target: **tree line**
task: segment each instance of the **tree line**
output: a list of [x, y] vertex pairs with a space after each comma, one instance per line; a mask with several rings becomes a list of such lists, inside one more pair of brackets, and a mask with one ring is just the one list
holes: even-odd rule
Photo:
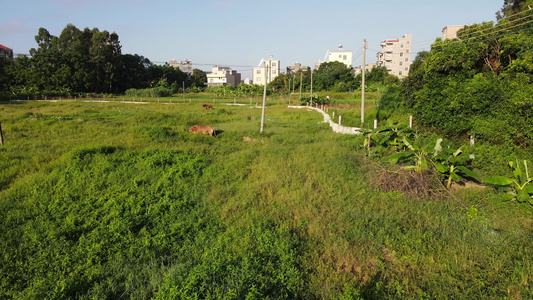
[[0, 90], [4, 95], [25, 96], [62, 95], [67, 96], [88, 93], [102, 93], [115, 94], [124, 93], [129, 89], [143, 89], [164, 86], [175, 92], [185, 84], [185, 88], [192, 89], [205, 86], [206, 79], [206, 73], [196, 68], [190, 76], [178, 69], [167, 65], [155, 65], [148, 58], [135, 54], [122, 54], [119, 37], [115, 32], [111, 33], [106, 30], [101, 31], [97, 28], [81, 30], [69, 23], [58, 36], [51, 35], [45, 28], [40, 28], [35, 38], [38, 47], [30, 49], [30, 56], [19, 56], [11, 60], [1, 60], [0, 65]]

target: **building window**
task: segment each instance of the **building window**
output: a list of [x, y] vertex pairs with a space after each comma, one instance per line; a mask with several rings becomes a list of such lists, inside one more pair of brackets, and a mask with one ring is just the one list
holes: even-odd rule
[[277, 65], [277, 63], [276, 62], [272, 62], [272, 67], [276, 67]]
[[400, 66], [403, 66], [403, 62], [401, 60], [399, 63]]
[[402, 48], [404, 48], [404, 45], [402, 44], [399, 46]]
[[409, 58], [405, 58], [405, 61], [408, 62], [409, 60]]
[[406, 53], [409, 53], [409, 49], [406, 49]]
[[399, 75], [402, 76], [403, 75], [401, 70], [400, 72], [399, 70]]
[[277, 74], [277, 70], [272, 70], [272, 74], [275, 75]]
[[347, 55], [344, 55], [343, 58], [343, 60], [347, 60]]
[[403, 57], [403, 52], [400, 52], [400, 57]]
[[407, 44], [411, 44], [410, 43], [409, 39], [408, 41], [406, 41]]
[[256, 69], [256, 74], [259, 74], [257, 75], [261, 74], [261, 70], [259, 68], [257, 71]]
[[405, 67], [405, 71], [408, 71], [408, 67]]
[[257, 77], [256, 80], [257, 82], [261, 82], [261, 80], [262, 82], [261, 77]]

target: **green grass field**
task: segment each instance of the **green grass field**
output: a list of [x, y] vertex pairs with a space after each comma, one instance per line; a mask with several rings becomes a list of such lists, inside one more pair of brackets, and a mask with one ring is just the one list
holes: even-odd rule
[[[259, 133], [261, 109], [249, 105], [250, 99], [236, 99], [241, 105], [225, 105], [234, 99], [216, 100], [213, 110], [205, 110], [200, 104], [213, 104], [213, 98], [185, 96], [185, 103], [151, 100], [147, 104], [69, 101], [53, 102], [16, 102], [0, 104], [0, 118], [5, 144], [0, 149], [0, 297], [4, 299], [308, 299], [533, 299], [533, 208], [502, 200], [502, 195], [489, 188], [453, 190], [454, 197], [445, 194], [431, 199], [412, 198], [397, 191], [385, 192], [372, 188], [382, 169], [362, 155], [363, 137], [334, 134], [316, 111], [286, 108], [288, 98], [269, 100], [263, 134]], [[216, 127], [217, 137], [195, 135], [188, 132], [189, 127], [199, 123]], [[357, 126], [358, 117], [354, 107], [343, 109], [343, 124]], [[337, 104], [349, 104], [353, 99], [341, 99]], [[243, 136], [258, 140], [243, 143]]]

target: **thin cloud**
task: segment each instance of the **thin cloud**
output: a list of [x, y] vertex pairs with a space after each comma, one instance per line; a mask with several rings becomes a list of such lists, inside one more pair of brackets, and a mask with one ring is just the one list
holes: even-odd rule
[[17, 33], [26, 33], [30, 31], [25, 21], [19, 19], [16, 19], [0, 24], [0, 34]]

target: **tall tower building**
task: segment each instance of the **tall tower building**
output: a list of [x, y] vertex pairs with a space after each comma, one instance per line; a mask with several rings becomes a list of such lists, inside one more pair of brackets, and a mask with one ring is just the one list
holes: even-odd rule
[[386, 40], [381, 43], [382, 50], [377, 55], [377, 62], [378, 66], [385, 66], [389, 73], [397, 76], [401, 78], [408, 76], [411, 63], [412, 63], [411, 56], [412, 38], [412, 34], [405, 34], [402, 38], [398, 39]]

